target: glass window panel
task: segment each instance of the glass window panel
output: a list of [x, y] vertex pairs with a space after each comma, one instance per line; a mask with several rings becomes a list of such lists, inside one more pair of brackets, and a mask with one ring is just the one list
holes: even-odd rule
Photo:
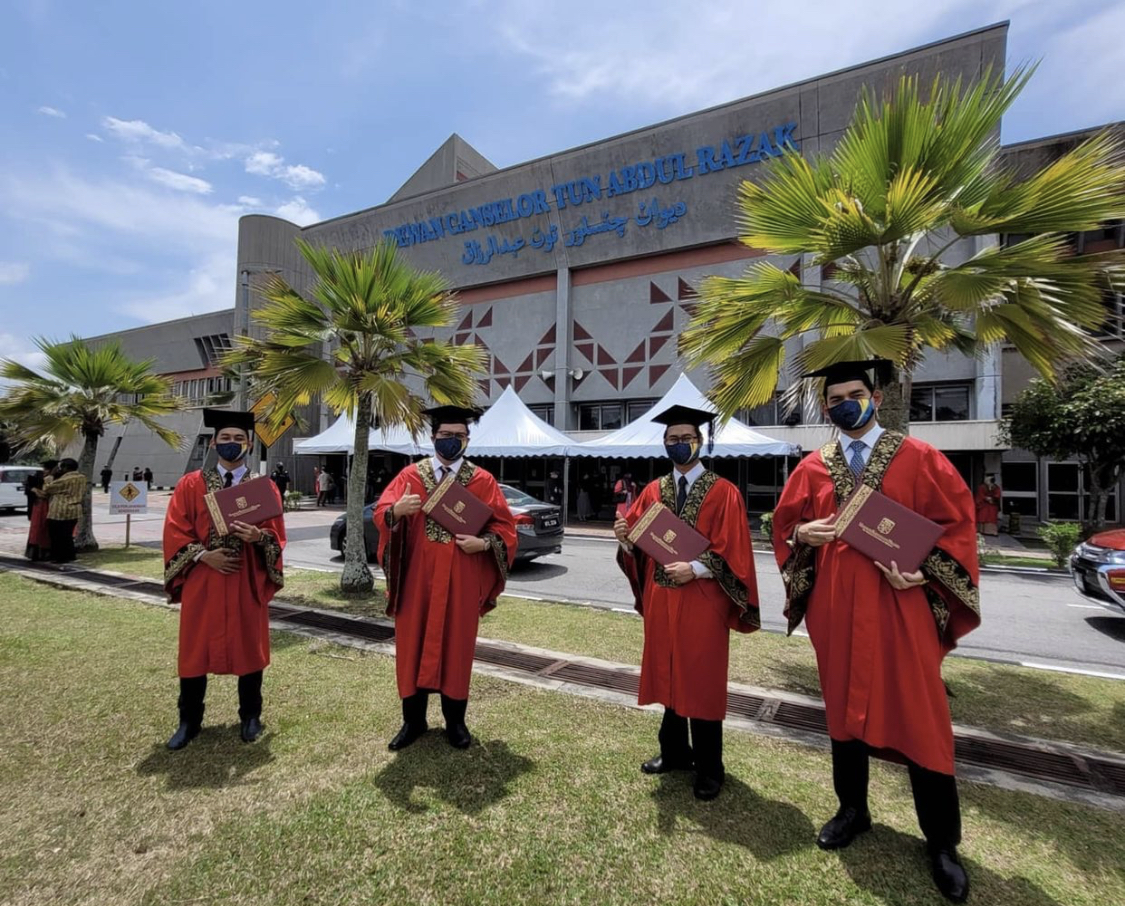
[[1048, 519], [1077, 520], [1079, 499], [1077, 495], [1059, 494], [1048, 494]]
[[924, 388], [914, 388], [912, 391], [910, 407], [910, 417], [912, 421], [933, 421], [933, 388], [926, 387]]
[[599, 430], [599, 416], [600, 408], [595, 405], [582, 405], [579, 409], [579, 423], [580, 430]]
[[1038, 518], [1038, 510], [1037, 499], [1033, 497], [1017, 497], [1005, 496], [1003, 500], [1003, 513], [1018, 513], [1025, 517]]
[[1079, 469], [1076, 463], [1049, 463], [1048, 468], [1048, 491], [1053, 494], [1063, 492], [1077, 493], [1079, 489]]
[[622, 406], [619, 404], [606, 404], [601, 407], [601, 430], [615, 430], [622, 427]]
[[1038, 469], [1037, 463], [1031, 462], [1003, 462], [1001, 466], [1000, 484], [1004, 491], [1019, 492], [1036, 492], [1038, 488], [1038, 483], [1037, 479]]
[[747, 460], [748, 468], [748, 481], [750, 485], [765, 486], [774, 486], [778, 460], [770, 457], [752, 457]]
[[951, 421], [968, 420], [970, 416], [970, 395], [968, 386], [947, 386], [934, 388], [934, 417], [936, 421]]

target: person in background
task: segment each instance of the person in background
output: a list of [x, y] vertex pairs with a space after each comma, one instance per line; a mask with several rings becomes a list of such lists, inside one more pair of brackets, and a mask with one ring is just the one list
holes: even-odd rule
[[47, 529], [50, 541], [52, 563], [69, 563], [76, 559], [74, 543], [74, 531], [82, 512], [83, 499], [86, 489], [86, 478], [77, 471], [78, 462], [70, 457], [59, 461], [55, 480], [34, 492], [39, 496], [49, 501], [47, 520]]
[[31, 524], [29, 528], [28, 540], [25, 554], [28, 559], [34, 561], [42, 561], [50, 558], [50, 539], [47, 522], [49, 503], [38, 492], [53, 482], [58, 464], [57, 460], [51, 459], [42, 462], [42, 472], [32, 474], [25, 484], [28, 500], [28, 513]]
[[142, 478], [146, 485], [147, 489], [151, 491], [154, 475], [150, 467], [146, 467], [143, 471]]
[[317, 506], [322, 507], [328, 504], [332, 481], [331, 477], [325, 469], [317, 469], [316, 474]]
[[637, 496], [637, 488], [630, 473], [626, 472], [614, 485], [613, 498], [616, 508], [615, 519], [622, 517], [628, 512]]
[[135, 482], [139, 482], [144, 480], [144, 474], [141, 468], [138, 466], [133, 468], [131, 480]]
[[563, 500], [563, 485], [558, 471], [550, 471], [547, 484], [547, 496], [548, 502], [561, 507]]
[[278, 463], [275, 468], [271, 477], [277, 487], [283, 501], [288, 490], [290, 482], [290, 476], [283, 464]]
[[988, 536], [996, 536], [998, 532], [998, 526], [1002, 493], [1001, 488], [996, 483], [994, 473], [987, 473], [983, 484], [978, 487], [975, 497], [975, 509], [978, 532]]
[[112, 471], [108, 465], [108, 464], [100, 471], [100, 476], [103, 492], [108, 493], [110, 484], [112, 480]]
[[580, 522], [587, 522], [593, 515], [593, 509], [590, 490], [591, 484], [591, 477], [587, 474], [583, 474], [579, 489], [577, 500], [577, 517]]

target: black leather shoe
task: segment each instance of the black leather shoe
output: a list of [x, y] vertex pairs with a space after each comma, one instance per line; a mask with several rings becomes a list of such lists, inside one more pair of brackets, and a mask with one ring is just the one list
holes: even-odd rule
[[389, 743], [388, 748], [392, 751], [397, 751], [410, 745], [423, 735], [428, 729], [427, 723], [416, 724], [404, 723], [401, 729]]
[[721, 791], [725, 778], [722, 776], [716, 777], [699, 774], [697, 774], [693, 786], [693, 792], [696, 799], [703, 801], [711, 801], [718, 797]]
[[969, 894], [969, 880], [954, 847], [930, 849], [932, 876], [935, 884], [944, 897], [955, 903], [965, 903]]
[[258, 738], [263, 728], [259, 717], [252, 717], [241, 721], [241, 729], [240, 734], [243, 742], [252, 743]]
[[461, 749], [467, 748], [471, 745], [472, 737], [467, 727], [464, 723], [454, 723], [448, 725], [446, 729], [446, 735], [449, 742], [454, 748]]
[[871, 821], [869, 812], [865, 809], [861, 811], [853, 807], [841, 808], [834, 818], [828, 821], [821, 830], [816, 843], [821, 849], [830, 850], [844, 848], [851, 844], [856, 836], [871, 829]]
[[656, 775], [678, 770], [690, 770], [693, 766], [691, 758], [681, 759], [666, 759], [661, 754], [640, 765], [642, 772], [651, 775]]
[[185, 747], [197, 736], [200, 731], [200, 725], [181, 722], [178, 728], [171, 738], [167, 741], [167, 748], [173, 751], [178, 751]]

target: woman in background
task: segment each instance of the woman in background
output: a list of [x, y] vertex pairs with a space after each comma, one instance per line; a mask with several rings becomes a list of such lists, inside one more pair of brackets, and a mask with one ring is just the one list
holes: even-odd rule
[[42, 463], [43, 471], [30, 476], [25, 483], [28, 500], [28, 514], [30, 525], [25, 555], [31, 561], [41, 561], [50, 559], [50, 544], [47, 526], [47, 519], [50, 501], [34, 492], [42, 489], [52, 482], [58, 464], [56, 460], [47, 460]]

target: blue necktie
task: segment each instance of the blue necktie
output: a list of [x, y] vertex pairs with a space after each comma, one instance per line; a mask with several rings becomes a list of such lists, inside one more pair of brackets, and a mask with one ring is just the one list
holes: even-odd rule
[[678, 491], [676, 505], [677, 513], [682, 513], [686, 501], [688, 488], [688, 483], [685, 476], [680, 476], [678, 483]]
[[853, 440], [849, 447], [851, 453], [849, 461], [850, 467], [857, 478], [863, 473], [865, 466], [863, 452], [866, 448], [866, 443], [861, 440]]

